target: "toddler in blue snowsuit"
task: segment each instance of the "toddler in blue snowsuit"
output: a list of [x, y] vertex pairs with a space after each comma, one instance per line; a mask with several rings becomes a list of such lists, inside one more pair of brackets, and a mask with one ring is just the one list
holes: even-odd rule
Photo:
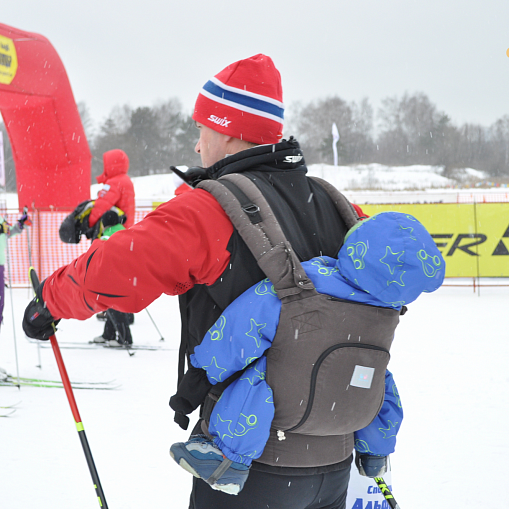
[[[209, 482], [213, 488], [233, 494], [238, 493], [246, 480], [251, 462], [261, 456], [268, 437], [274, 413], [272, 390], [265, 381], [266, 365], [265, 351], [270, 347], [277, 330], [281, 305], [269, 279], [265, 279], [245, 292], [229, 305], [190, 357], [191, 364], [206, 371], [209, 382], [213, 384], [223, 381], [236, 372], [244, 370], [242, 375], [226, 388], [213, 410], [208, 430], [214, 443], [203, 437], [194, 438], [183, 444], [174, 444], [171, 449], [172, 457], [185, 469]], [[399, 309], [414, 300], [423, 292], [432, 292], [441, 286], [445, 273], [445, 263], [432, 238], [420, 222], [410, 215], [396, 212], [383, 212], [355, 225], [347, 234], [337, 259], [324, 256], [301, 263], [318, 292], [338, 298], [375, 306]], [[355, 448], [361, 457], [384, 458], [394, 451], [397, 433], [403, 417], [400, 399], [391, 373], [387, 370], [385, 380], [385, 398], [382, 408], [369, 426], [354, 433]], [[210, 477], [224, 457], [230, 467], [219, 479]], [[364, 472], [361, 464], [357, 463], [362, 474], [370, 476], [370, 472]]]

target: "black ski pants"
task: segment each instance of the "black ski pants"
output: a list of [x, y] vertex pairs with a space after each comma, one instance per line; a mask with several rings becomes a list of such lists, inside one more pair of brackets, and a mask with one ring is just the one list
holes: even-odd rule
[[121, 312], [110, 308], [106, 313], [107, 319], [104, 327], [103, 338], [106, 340], [112, 340], [117, 339], [117, 331], [120, 344], [132, 344], [132, 337], [129, 325], [130, 318], [130, 314]]
[[243, 489], [237, 496], [230, 495], [214, 490], [205, 481], [193, 477], [193, 487], [191, 495], [189, 509], [345, 509], [347, 490], [350, 474], [350, 464], [344, 469], [328, 473], [303, 476], [292, 476], [275, 474], [251, 470]]

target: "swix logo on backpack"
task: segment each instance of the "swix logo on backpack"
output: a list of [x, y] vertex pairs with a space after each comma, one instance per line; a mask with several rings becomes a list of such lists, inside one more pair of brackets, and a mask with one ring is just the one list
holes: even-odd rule
[[215, 115], [210, 115], [208, 119], [210, 121], [214, 123], [224, 127], [228, 127], [229, 123], [231, 123], [231, 120], [227, 120], [227, 117], [221, 118], [220, 118]]

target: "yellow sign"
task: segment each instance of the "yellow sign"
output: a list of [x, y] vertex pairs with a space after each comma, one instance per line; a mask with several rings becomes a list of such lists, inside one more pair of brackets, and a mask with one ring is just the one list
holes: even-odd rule
[[481, 204], [399, 204], [361, 205], [362, 210], [370, 216], [380, 212], [389, 210], [408, 213], [417, 218], [429, 231], [446, 262], [446, 277], [509, 277], [509, 203], [485, 203]]
[[10, 39], [1, 35], [0, 36], [0, 84], [10, 84], [14, 78], [16, 74], [18, 66], [17, 56], [14, 42]]

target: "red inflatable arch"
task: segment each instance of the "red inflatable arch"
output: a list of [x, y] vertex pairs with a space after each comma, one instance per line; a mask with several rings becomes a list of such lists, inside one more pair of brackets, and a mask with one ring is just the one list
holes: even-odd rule
[[0, 109], [11, 143], [16, 173], [19, 207], [74, 209], [79, 202], [90, 199], [91, 169], [91, 154], [76, 104], [64, 66], [52, 45], [45, 37], [0, 24]]

